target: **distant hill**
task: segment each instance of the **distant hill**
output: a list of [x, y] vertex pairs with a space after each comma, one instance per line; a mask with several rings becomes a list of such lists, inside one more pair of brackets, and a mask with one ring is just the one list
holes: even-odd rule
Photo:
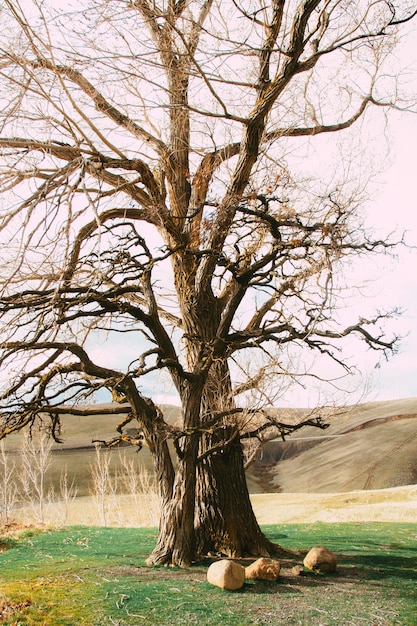
[[[417, 484], [417, 398], [369, 403], [345, 409], [330, 420], [330, 426], [324, 431], [311, 427], [305, 427], [285, 442], [275, 440], [265, 443], [257, 458], [247, 471], [249, 489], [251, 493], [303, 493], [330, 493], [372, 489], [380, 489]], [[69, 478], [78, 485], [78, 496], [89, 495], [91, 487], [91, 468], [95, 453], [92, 440], [110, 439], [115, 436], [117, 423], [124, 418], [123, 414], [115, 415], [114, 410], [124, 410], [121, 405], [96, 405], [97, 414], [90, 417], [68, 415], [63, 417], [63, 444], [55, 446], [51, 470], [54, 482], [59, 484], [59, 477], [62, 467], [67, 468]], [[152, 461], [148, 449], [144, 447], [138, 455], [134, 447], [126, 447], [123, 453], [151, 471]], [[285, 420], [302, 418], [303, 410], [277, 409], [273, 412]], [[179, 419], [179, 409], [169, 405], [161, 407], [168, 421], [173, 424]], [[16, 434], [6, 439], [7, 450], [14, 454], [19, 445], [20, 435]], [[118, 457], [117, 451], [112, 458], [112, 471], [117, 471]]]
[[380, 489], [405, 485], [417, 484], [417, 397], [401, 400], [369, 403], [356, 406], [331, 419], [329, 428], [323, 431], [310, 427], [305, 427], [285, 442], [276, 440], [266, 443], [249, 472], [262, 487], [261, 491], [274, 492], [303, 492], [318, 493], [345, 492], [357, 490]]

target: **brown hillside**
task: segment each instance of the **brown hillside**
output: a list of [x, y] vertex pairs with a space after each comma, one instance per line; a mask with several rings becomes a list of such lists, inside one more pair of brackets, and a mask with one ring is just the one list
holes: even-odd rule
[[305, 428], [286, 442], [274, 441], [267, 443], [251, 470], [258, 481], [262, 480], [264, 489], [273, 492], [304, 492], [319, 493], [388, 488], [417, 483], [417, 398], [403, 400], [363, 404], [347, 410], [331, 419], [329, 428], [324, 432], [311, 428]]
[[[324, 431], [311, 427], [306, 427], [284, 442], [277, 440], [266, 443], [247, 473], [250, 492], [323, 493], [386, 488], [417, 484], [417, 398], [396, 401], [369, 403], [337, 411], [336, 415], [329, 418], [329, 428]], [[69, 479], [78, 484], [78, 495], [89, 495], [91, 488], [91, 467], [95, 455], [92, 439], [110, 439], [116, 435], [115, 428], [123, 416], [110, 413], [116, 405], [98, 405], [97, 414], [91, 417], [64, 415], [62, 436], [64, 443], [55, 447], [50, 479], [59, 485], [59, 478], [62, 468], [67, 467]], [[138, 455], [135, 448], [127, 447], [124, 452], [142, 467], [153, 469], [149, 451], [144, 447]], [[275, 409], [274, 413], [285, 421], [301, 419], [305, 412], [301, 410]], [[164, 406], [163, 410], [169, 422], [173, 424], [179, 419], [178, 407]], [[7, 450], [14, 455], [19, 446], [20, 434], [6, 438]], [[116, 471], [119, 462], [117, 449], [112, 454], [112, 471]]]

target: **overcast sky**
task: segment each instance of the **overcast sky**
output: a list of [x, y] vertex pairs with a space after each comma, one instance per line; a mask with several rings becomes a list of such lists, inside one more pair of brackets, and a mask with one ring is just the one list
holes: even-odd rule
[[[400, 250], [398, 262], [388, 263], [386, 259], [381, 259], [382, 276], [375, 287], [375, 302], [387, 307], [398, 306], [405, 311], [396, 325], [401, 334], [410, 333], [402, 340], [400, 352], [387, 363], [383, 363], [375, 374], [374, 387], [371, 395], [373, 399], [392, 399], [417, 396], [417, 249]], [[390, 157], [392, 164], [386, 173], [378, 178], [385, 183], [381, 185], [379, 197], [369, 205], [369, 219], [375, 226], [388, 231], [394, 228], [407, 231], [407, 239], [411, 245], [417, 246], [417, 172], [416, 168], [417, 136], [417, 115], [409, 114], [393, 120], [390, 133], [393, 139]]]

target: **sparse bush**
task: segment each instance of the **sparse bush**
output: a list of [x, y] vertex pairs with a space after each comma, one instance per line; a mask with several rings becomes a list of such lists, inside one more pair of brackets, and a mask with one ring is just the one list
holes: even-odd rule
[[51, 455], [52, 441], [45, 433], [39, 432], [32, 435], [25, 433], [21, 445], [22, 473], [20, 479], [22, 489], [22, 493], [25, 503], [31, 507], [37, 521], [43, 523], [45, 522], [45, 506], [48, 502], [52, 502], [55, 496], [53, 486], [47, 486], [46, 477], [47, 472], [51, 464]]
[[77, 496], [78, 489], [74, 482], [74, 478], [72, 479], [71, 484], [69, 483], [67, 470], [66, 468], [61, 471], [60, 480], [60, 496], [61, 498], [59, 504], [61, 512], [61, 523], [65, 524], [67, 522], [70, 510], [70, 506], [74, 501]]
[[92, 480], [92, 496], [99, 514], [100, 523], [104, 526], [116, 524], [120, 526], [144, 525], [144, 518], [146, 525], [154, 526], [158, 523], [160, 508], [158, 490], [154, 480], [146, 469], [138, 465], [133, 459], [129, 459], [125, 452], [120, 452], [116, 471], [113, 475], [110, 470], [112, 451], [101, 447], [97, 443], [95, 461], [91, 464]]
[[111, 511], [111, 497], [115, 492], [115, 485], [110, 473], [110, 450], [103, 450], [99, 443], [95, 444], [96, 454], [94, 463], [91, 464], [92, 483], [92, 495], [99, 512], [100, 522], [103, 526], [107, 526], [109, 522], [109, 515]]
[[[78, 488], [74, 479], [69, 480], [67, 468], [63, 467], [60, 476], [59, 484], [52, 484], [52, 478], [49, 471], [52, 463], [52, 442], [45, 433], [38, 432], [31, 436], [27, 433], [22, 439], [19, 452], [19, 474], [12, 454], [7, 453], [4, 442], [0, 442], [0, 521], [5, 524], [11, 521], [26, 521], [65, 525], [79, 506], [77, 502]], [[96, 512], [90, 519], [95, 525], [142, 526], [154, 526], [158, 524], [160, 506], [157, 483], [149, 471], [124, 451], [118, 452], [104, 448], [97, 444], [95, 457], [91, 465], [91, 486], [90, 491]], [[114, 459], [114, 471], [110, 468]]]
[[15, 463], [10, 458], [6, 451], [4, 441], [0, 441], [0, 468], [1, 472], [0, 495], [0, 507], [1, 519], [3, 523], [8, 524], [10, 521], [11, 512], [18, 498], [18, 491], [15, 472]]
[[160, 502], [158, 490], [155, 480], [146, 468], [137, 465], [133, 459], [128, 459], [125, 453], [119, 453], [119, 462], [120, 472], [119, 483], [123, 492], [130, 495], [133, 500], [133, 515], [139, 516], [143, 517], [143, 508], [146, 507], [146, 514], [149, 525], [153, 526], [158, 524], [160, 509]]

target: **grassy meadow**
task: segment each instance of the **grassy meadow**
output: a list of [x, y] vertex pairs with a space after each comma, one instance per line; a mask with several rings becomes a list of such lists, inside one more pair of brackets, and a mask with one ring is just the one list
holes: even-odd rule
[[[364, 523], [330, 524], [319, 523], [264, 526], [264, 530], [273, 541], [296, 552], [293, 559], [283, 560], [281, 574], [277, 582], [247, 581], [241, 591], [229, 592], [210, 586], [206, 580], [208, 559], [188, 569], [146, 567], [145, 560], [155, 543], [156, 531], [152, 529], [66, 527], [60, 530], [31, 530], [13, 538], [2, 537], [0, 560], [0, 622], [6, 626], [81, 626], [197, 624], [201, 626], [224, 624], [242, 626], [253, 624], [317, 626], [337, 625], [414, 626], [417, 622], [417, 529], [415, 524]], [[293, 565], [302, 563], [303, 552], [318, 544], [324, 544], [338, 554], [338, 571], [330, 576], [307, 573], [297, 576], [292, 571]]]
[[[223, 592], [206, 582], [207, 559], [186, 570], [175, 568], [147, 568], [144, 562], [155, 545], [158, 505], [149, 451], [130, 448], [96, 451], [91, 440], [113, 437], [117, 416], [99, 414], [90, 419], [68, 416], [63, 422], [64, 444], [45, 451], [43, 469], [38, 465], [43, 455], [36, 446], [21, 454], [21, 435], [8, 438], [0, 456], [0, 494], [2, 498], [0, 536], [0, 623], [6, 626], [125, 626], [143, 624], [258, 625], [341, 626], [415, 626], [417, 622], [417, 485], [412, 482], [416, 472], [417, 400], [371, 404], [334, 418], [329, 428], [330, 437], [324, 440], [313, 430], [302, 441], [272, 442], [247, 474], [255, 514], [270, 539], [295, 552], [292, 558], [281, 561], [282, 569], [278, 583], [248, 581], [240, 592]], [[338, 573], [325, 576], [305, 572], [298, 577], [291, 568], [302, 563], [303, 553], [319, 543], [338, 553]], [[363, 489], [363, 485], [380, 474], [384, 489]], [[178, 417], [177, 411], [169, 409], [172, 423]], [[10, 498], [5, 510], [5, 492]]]

